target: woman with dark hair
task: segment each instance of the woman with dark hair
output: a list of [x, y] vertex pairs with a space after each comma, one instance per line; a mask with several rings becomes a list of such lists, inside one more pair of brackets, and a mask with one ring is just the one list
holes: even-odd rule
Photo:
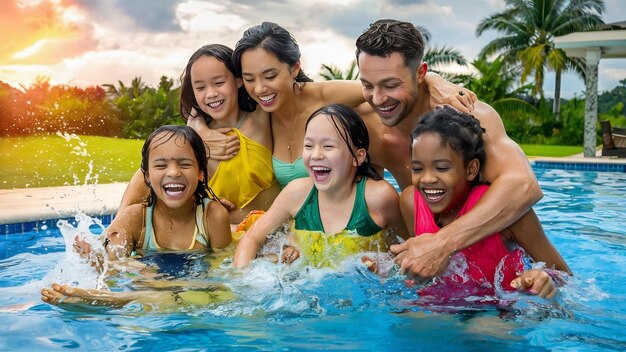
[[[272, 153], [272, 139], [269, 122], [269, 115], [261, 109], [248, 97], [240, 78], [236, 74], [231, 61], [232, 49], [220, 44], [212, 44], [201, 47], [190, 58], [181, 77], [181, 89], [180, 112], [187, 122], [205, 141], [207, 148], [206, 166], [208, 170], [209, 179], [208, 184], [217, 196], [232, 203], [234, 210], [230, 212], [231, 224], [238, 224], [251, 210], [267, 210], [280, 190], [274, 176], [271, 159]], [[234, 157], [226, 160], [218, 159], [211, 156], [212, 144], [211, 139], [216, 130], [220, 130], [236, 137], [239, 143], [239, 150]], [[123, 198], [121, 208], [134, 203], [140, 203], [148, 191], [136, 176], [131, 182]]]
[[[285, 29], [277, 24], [268, 21], [247, 29], [236, 45], [233, 55], [234, 68], [243, 79], [243, 83], [251, 98], [259, 104], [261, 108], [271, 114], [271, 128], [274, 142], [273, 161], [275, 175], [282, 188], [293, 179], [307, 176], [301, 156], [305, 122], [312, 112], [323, 106], [334, 103], [341, 103], [355, 109], [365, 120], [369, 128], [380, 128], [380, 122], [364, 99], [361, 82], [336, 80], [320, 82], [314, 82], [302, 71], [300, 50], [295, 38]], [[445, 103], [456, 103], [459, 109], [466, 109], [457, 99], [460, 87], [451, 84], [436, 75], [428, 75], [429, 83], [438, 87], [431, 93], [439, 93], [442, 88], [452, 88], [445, 92], [452, 100]], [[382, 158], [386, 157], [380, 151], [379, 162], [374, 161], [378, 170], [382, 172]], [[372, 139], [373, 153], [377, 153], [379, 141]], [[437, 105], [444, 101], [440, 99], [431, 103]]]
[[[370, 163], [367, 151], [369, 140], [367, 129], [362, 119], [353, 109], [341, 104], [333, 104], [317, 109], [304, 123], [305, 132], [302, 155], [303, 162], [309, 177], [293, 180], [282, 190], [266, 214], [257, 220], [241, 239], [235, 252], [234, 265], [239, 267], [247, 265], [255, 256], [266, 240], [268, 235], [282, 224], [294, 218], [295, 239], [299, 248], [314, 265], [323, 265], [330, 260], [343, 258], [324, 258], [324, 246], [326, 236], [333, 236], [332, 249], [333, 254], [351, 255], [355, 252], [384, 250], [394, 236], [386, 236], [384, 229], [389, 229], [391, 233], [406, 236], [407, 232], [400, 214], [398, 192], [376, 172]], [[292, 247], [283, 252], [283, 261], [291, 262], [299, 257], [299, 252]]]

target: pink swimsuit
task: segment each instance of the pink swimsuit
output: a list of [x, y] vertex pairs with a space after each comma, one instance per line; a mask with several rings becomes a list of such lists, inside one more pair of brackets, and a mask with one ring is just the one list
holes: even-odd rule
[[[447, 272], [436, 278], [434, 283], [419, 290], [420, 299], [428, 297], [439, 302], [465, 298], [473, 296], [494, 296], [496, 286], [507, 291], [514, 291], [509, 283], [524, 271], [523, 250], [519, 248], [511, 252], [506, 248], [498, 232], [459, 252], [462, 256], [456, 255], [452, 257]], [[434, 216], [419, 190], [415, 190], [414, 197], [415, 211], [414, 215], [416, 236], [425, 233], [436, 233], [440, 228], [436, 225]], [[488, 189], [488, 185], [477, 185], [472, 188], [464, 205], [457, 217], [464, 215], [473, 207]], [[496, 283], [496, 271], [499, 265], [503, 268]], [[461, 257], [465, 256], [465, 262]]]

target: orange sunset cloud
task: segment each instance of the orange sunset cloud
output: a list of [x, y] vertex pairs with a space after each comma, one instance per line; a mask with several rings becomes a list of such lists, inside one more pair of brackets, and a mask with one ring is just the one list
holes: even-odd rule
[[94, 27], [86, 20], [86, 15], [78, 5], [72, 0], [11, 0], [0, 3], [0, 65], [43, 65], [54, 64], [65, 58], [73, 57], [95, 48], [98, 44], [93, 38]]

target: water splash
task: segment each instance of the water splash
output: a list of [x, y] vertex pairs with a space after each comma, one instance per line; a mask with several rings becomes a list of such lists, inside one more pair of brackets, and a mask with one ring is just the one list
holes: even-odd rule
[[[99, 219], [93, 218], [83, 213], [78, 213], [75, 218], [76, 226], [73, 226], [68, 220], [58, 220], [57, 225], [64, 239], [65, 245], [65, 255], [49, 273], [42, 280], [44, 284], [49, 284], [53, 283], [66, 284], [88, 289], [93, 289], [108, 290], [108, 286], [104, 281], [104, 277], [107, 271], [108, 267], [106, 259], [105, 250], [95, 234], [91, 231], [90, 227], [95, 225], [104, 230], [104, 227]], [[82, 258], [79, 254], [74, 251], [74, 245], [77, 240], [82, 240], [89, 244], [92, 250], [88, 258]], [[89, 264], [94, 262], [97, 258], [101, 258], [102, 266], [102, 271]]]
[[74, 133], [70, 134], [66, 132], [57, 131], [56, 135], [64, 139], [68, 144], [75, 141], [76, 145], [73, 146], [69, 154], [73, 154], [78, 157], [83, 158], [87, 161], [88, 170], [84, 177], [83, 182], [78, 175], [72, 173], [73, 180], [73, 184], [77, 185], [81, 184], [86, 185], [91, 183], [98, 184], [99, 176], [98, 174], [94, 174], [93, 169], [93, 160], [91, 159], [91, 155], [87, 149], [88, 144], [86, 142], [82, 141], [80, 137]]

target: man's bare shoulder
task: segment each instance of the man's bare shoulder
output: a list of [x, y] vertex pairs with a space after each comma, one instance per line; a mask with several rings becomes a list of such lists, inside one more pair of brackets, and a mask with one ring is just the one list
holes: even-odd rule
[[481, 126], [485, 129], [486, 134], [490, 134], [498, 132], [504, 132], [504, 126], [501, 118], [497, 111], [493, 107], [486, 103], [479, 101], [475, 104], [474, 109], [471, 114], [473, 116], [481, 122]]

